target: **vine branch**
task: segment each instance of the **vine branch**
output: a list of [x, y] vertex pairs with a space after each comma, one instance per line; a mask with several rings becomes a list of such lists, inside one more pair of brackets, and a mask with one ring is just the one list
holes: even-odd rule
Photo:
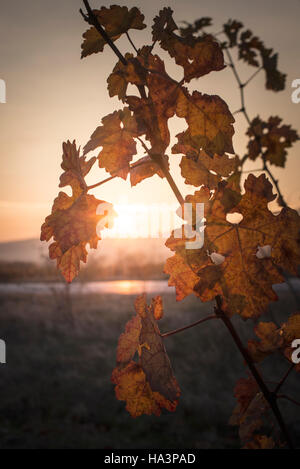
[[[103, 27], [102, 27], [93, 11], [90, 6], [88, 0], [83, 0], [83, 2], [87, 11], [87, 15], [80, 8], [80, 13], [86, 22], [94, 26], [103, 38], [115, 53], [123, 65], [127, 65], [128, 63], [126, 59], [107, 34]], [[184, 201], [184, 199], [168, 169], [162, 156], [160, 155], [154, 155], [147, 151], [150, 157], [158, 164], [167, 180], [171, 188], [179, 203], [182, 204]], [[144, 85], [136, 85], [139, 91], [142, 98], [146, 99], [146, 94]], [[135, 50], [137, 50], [130, 38], [128, 34], [127, 35], [128, 39], [133, 46]]]
[[270, 406], [281, 430], [290, 449], [294, 449], [293, 443], [286, 427], [286, 425], [276, 401], [277, 396], [269, 390], [262, 377], [255, 365], [248, 351], [244, 346], [239, 336], [230, 319], [222, 309], [222, 300], [219, 294], [216, 298], [216, 303], [215, 312], [217, 316], [221, 319], [231, 335], [246, 363], [253, 376], [259, 387], [264, 397]]
[[[240, 90], [241, 106], [240, 110], [236, 111], [236, 113], [240, 112], [245, 116], [246, 120], [251, 128], [251, 121], [246, 108], [245, 99], [245, 91], [244, 93], [245, 88], [252, 80], [262, 69], [264, 67], [260, 67], [254, 74], [253, 73], [247, 81], [243, 83], [240, 77], [230, 52], [228, 48], [224, 48], [229, 62], [228, 66], [229, 65], [232, 70]], [[277, 191], [278, 195], [278, 202], [280, 206], [284, 207], [288, 206], [281, 192], [279, 187], [278, 180], [276, 180], [267, 164], [266, 160], [262, 156], [263, 162], [263, 169], [269, 176]], [[247, 155], [241, 159], [242, 167], [247, 159]], [[255, 137], [259, 139], [259, 136]]]
[[83, 0], [83, 2], [87, 11], [87, 14], [84, 13], [82, 9], [79, 10], [84, 20], [89, 24], [95, 27], [99, 33], [111, 48], [117, 56], [122, 63], [123, 65], [127, 65], [127, 61], [125, 58], [108, 35], [105, 30], [101, 25], [98, 20], [98, 19], [91, 8], [88, 1], [87, 0]]
[[215, 314], [211, 314], [195, 322], [190, 324], [163, 334], [160, 335], [162, 336], [160, 337], [165, 338], [178, 333], [184, 331], [197, 325], [213, 319], [217, 319], [219, 317]]
[[[100, 186], [112, 180], [117, 177], [120, 170], [127, 168], [127, 165], [118, 170], [118, 172], [105, 179], [87, 187], [88, 190], [90, 190]], [[137, 167], [147, 164], [148, 162], [144, 160], [145, 161], [138, 161], [130, 165], [129, 172]]]

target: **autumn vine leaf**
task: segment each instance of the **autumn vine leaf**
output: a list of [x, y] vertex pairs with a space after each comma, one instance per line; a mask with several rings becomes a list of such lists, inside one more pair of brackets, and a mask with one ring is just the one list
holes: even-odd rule
[[[130, 174], [130, 181], [132, 187], [136, 185], [145, 179], [149, 178], [157, 174], [161, 178], [165, 177], [159, 165], [148, 155], [137, 161], [137, 165], [133, 165]], [[168, 161], [168, 157], [164, 156], [165, 163], [166, 167], [169, 167]]]
[[218, 43], [214, 40], [212, 36], [206, 35], [197, 38], [191, 33], [183, 36], [177, 35], [174, 31], [179, 29], [173, 19], [173, 11], [168, 7], [160, 11], [158, 16], [154, 20], [154, 24], [152, 30], [153, 41], [159, 41], [161, 47], [169, 53], [172, 58], [175, 58], [175, 62], [183, 67], [184, 71], [184, 80], [188, 83], [191, 79], [201, 77], [213, 71], [217, 71], [221, 70], [225, 67], [223, 53]]
[[[142, 30], [147, 26], [143, 23], [144, 17], [136, 6], [129, 10], [126, 6], [111, 5], [109, 8], [103, 7], [99, 10], [93, 10], [93, 12], [100, 24], [104, 29], [112, 41], [116, 41], [121, 35], [132, 29]], [[96, 28], [92, 25], [83, 35], [84, 40], [82, 44], [82, 51], [81, 58], [85, 57], [94, 53], [102, 52], [106, 43], [105, 39], [100, 35]]]
[[234, 132], [233, 124], [235, 121], [227, 105], [222, 99], [217, 96], [211, 96], [195, 91], [191, 94], [186, 88], [182, 88], [178, 97], [176, 109], [176, 115], [186, 120], [188, 127], [184, 138], [190, 142], [195, 147], [206, 152], [209, 156], [218, 155], [222, 155], [226, 152], [231, 154], [235, 153], [232, 144], [232, 139]]
[[[78, 274], [81, 261], [86, 262], [88, 245], [95, 249], [100, 238], [99, 221], [105, 226], [107, 213], [97, 214], [100, 201], [87, 192], [118, 176], [126, 180], [130, 172], [131, 187], [155, 175], [166, 179], [184, 212], [184, 201], [192, 206], [191, 229], [196, 228], [196, 204], [204, 204], [204, 243], [202, 249], [187, 249], [185, 226], [173, 232], [165, 244], [175, 254], [166, 261], [165, 271], [169, 276], [169, 286], [175, 286], [177, 301], [193, 293], [204, 302], [216, 300], [215, 313], [192, 323], [161, 335], [158, 324], [164, 313], [162, 298], [157, 295], [148, 306], [144, 294], [136, 298], [135, 306], [136, 313], [128, 322], [118, 341], [116, 366], [111, 375], [117, 399], [126, 402], [126, 409], [134, 417], [146, 414], [160, 415], [163, 409], [174, 411], [178, 404], [180, 391], [164, 346], [165, 337], [176, 334], [212, 318], [223, 321], [253, 376], [238, 381], [235, 390], [237, 405], [229, 422], [239, 426], [239, 434], [244, 448], [259, 449], [274, 448], [274, 439], [265, 432], [265, 419], [272, 411], [289, 447], [294, 447], [277, 404], [278, 390], [286, 378], [287, 373], [272, 392], [254, 365], [277, 351], [291, 362], [293, 340], [300, 337], [299, 313], [292, 315], [280, 327], [272, 322], [259, 322], [255, 328], [256, 338], [249, 341], [246, 350], [230, 318], [232, 314], [255, 319], [265, 312], [270, 302], [277, 299], [272, 285], [285, 282], [284, 273], [297, 275], [300, 262], [300, 218], [297, 212], [287, 206], [276, 180], [270, 171], [269, 164], [284, 167], [288, 148], [299, 139], [298, 133], [275, 116], [264, 122], [259, 116], [251, 120], [246, 109], [244, 88], [263, 69], [266, 75], [266, 88], [275, 91], [284, 89], [286, 76], [277, 69], [277, 55], [239, 21], [230, 19], [216, 36], [205, 31], [213, 24], [211, 18], [204, 17], [182, 27], [177, 27], [171, 8], [163, 8], [154, 19], [151, 46], [136, 47], [128, 33], [131, 29], [143, 30], [146, 26], [139, 8], [114, 5], [95, 10], [84, 0], [86, 12], [79, 11], [90, 27], [83, 35], [82, 58], [102, 51], [107, 43], [119, 59], [107, 80], [109, 97], [118, 97], [125, 107], [104, 117], [86, 145], [82, 156], [74, 141], [64, 143], [60, 187], [71, 186], [72, 196], [60, 191], [54, 202], [51, 213], [42, 225], [41, 240], [50, 241], [49, 254], [69, 283]], [[249, 125], [248, 153], [241, 159], [234, 153], [233, 140], [235, 120], [227, 104], [218, 96], [204, 93], [190, 89], [190, 81], [225, 68], [224, 54], [240, 89], [241, 108], [235, 111], [243, 113]], [[168, 151], [171, 141], [169, 122], [174, 117], [184, 119], [186, 126], [171, 149], [172, 153], [181, 155], [181, 174], [185, 183], [199, 188], [195, 193], [184, 198], [170, 172]], [[262, 157], [263, 169], [270, 177], [249, 175], [244, 184], [244, 194], [240, 188], [244, 162]], [[178, 82], [168, 74], [164, 61], [154, 51], [159, 46], [168, 53], [183, 72], [183, 78]], [[233, 47], [237, 50], [238, 58], [257, 70], [245, 83], [241, 80], [230, 52]], [[88, 187], [85, 178], [96, 162], [112, 176]], [[114, 42], [125, 34], [135, 53], [122, 53]], [[275, 198], [273, 185], [278, 195], [277, 202], [284, 207], [277, 216], [267, 207]], [[144, 153], [133, 160], [137, 152], [137, 143]], [[95, 150], [99, 153], [87, 160], [86, 155]]]
[[[112, 374], [112, 381], [115, 385], [116, 397], [120, 400], [126, 400], [126, 408], [134, 418], [143, 414], [151, 414], [160, 415], [162, 407], [173, 412], [177, 407], [180, 390], [172, 370], [156, 320], [162, 318], [163, 310], [161, 297], [155, 297], [149, 306], [147, 306], [145, 295], [140, 295], [135, 302], [136, 315], [127, 323], [124, 333], [120, 336], [117, 351], [117, 365]], [[138, 362], [132, 361], [137, 352]]]
[[247, 442], [244, 447], [244, 449], [256, 449], [254, 450], [261, 449], [274, 449], [275, 445], [275, 443], [272, 437], [268, 437], [265, 435], [256, 434], [254, 435], [253, 436], [252, 441]]
[[275, 444], [272, 438], [266, 436], [261, 434], [266, 418], [269, 412], [269, 407], [258, 387], [257, 382], [251, 377], [239, 379], [234, 390], [234, 394], [237, 400], [237, 404], [229, 421], [230, 425], [239, 426], [239, 435], [244, 447], [250, 449], [250, 448], [265, 449], [268, 447], [274, 447]]
[[99, 147], [103, 147], [98, 156], [99, 167], [104, 169], [111, 174], [117, 173], [121, 178], [126, 179], [130, 168], [129, 164], [136, 153], [136, 143], [134, 138], [141, 135], [135, 116], [130, 111], [128, 107], [108, 115], [102, 119], [102, 125], [96, 128], [89, 141], [84, 148], [84, 155]]
[[264, 161], [268, 161], [270, 164], [281, 167], [285, 166], [287, 152], [286, 149], [291, 147], [293, 143], [297, 141], [299, 137], [296, 130], [292, 129], [290, 125], [280, 125], [283, 120], [276, 116], [277, 117], [270, 117], [266, 123], [258, 117], [257, 117], [252, 121], [246, 134], [251, 138], [248, 144], [248, 152], [247, 157], [255, 161], [260, 155]]
[[124, 101], [127, 93], [127, 88], [129, 84], [140, 85], [144, 85], [146, 81], [146, 70], [142, 68], [139, 57], [135, 58], [133, 54], [128, 53], [124, 55], [127, 63], [125, 66], [122, 62], [118, 61], [114, 68], [112, 72], [109, 76], [107, 80], [108, 86], [108, 92], [111, 97], [116, 96], [122, 101]]
[[178, 143], [172, 147], [172, 153], [177, 154], [183, 154], [180, 165], [182, 177], [185, 179], [185, 183], [199, 187], [199, 186], [204, 185], [211, 189], [215, 189], [220, 181], [224, 178], [237, 171], [239, 165], [239, 161], [238, 157], [232, 158], [225, 154], [221, 156], [215, 153], [212, 157], [208, 155], [203, 151], [199, 150], [199, 147], [196, 145], [188, 132], [183, 132], [177, 135]]
[[[252, 339], [248, 341], [248, 349], [252, 359], [256, 362], [260, 362], [273, 353], [278, 351], [281, 353], [291, 362], [293, 350], [291, 346], [293, 340], [300, 337], [300, 313], [295, 313], [288, 318], [288, 320], [279, 327], [272, 322], [259, 322], [254, 329], [257, 339]], [[295, 370], [300, 371], [300, 364], [295, 364]]]
[[72, 187], [72, 196], [68, 196], [65, 192], [59, 192], [58, 196], [54, 201], [51, 214], [46, 218], [41, 230], [41, 241], [48, 241], [53, 237], [54, 242], [49, 247], [49, 258], [57, 260], [57, 266], [63, 275], [67, 282], [71, 282], [78, 275], [80, 268], [80, 261], [86, 262], [87, 258], [87, 254], [86, 245], [89, 244], [91, 248], [96, 249], [98, 242], [101, 238], [97, 235], [96, 228], [98, 223], [104, 215], [97, 215], [96, 211], [100, 203], [105, 203], [104, 201], [98, 200], [92, 195], [87, 194], [88, 189], [84, 179], [85, 176], [90, 170], [95, 161], [95, 157], [87, 162], [84, 156], [80, 156], [80, 149], [77, 149], [75, 141], [72, 143], [68, 140], [63, 146], [63, 161], [61, 166], [64, 171], [60, 179], [60, 188], [69, 185]]
[[[225, 308], [228, 312], [240, 314], [243, 318], [256, 317], [265, 311], [270, 301], [274, 301], [278, 298], [272, 288], [273, 284], [285, 281], [280, 271], [286, 270], [297, 276], [297, 267], [300, 262], [299, 236], [300, 218], [296, 211], [286, 207], [276, 216], [268, 209], [268, 203], [275, 198], [270, 183], [263, 174], [258, 178], [251, 174], [245, 182], [245, 193], [237, 205], [233, 190], [227, 193], [226, 183], [219, 183], [219, 187], [212, 198], [207, 189], [203, 188], [185, 199], [188, 203], [205, 203], [205, 212], [206, 224], [203, 248], [196, 250], [185, 249], [186, 238], [178, 239], [172, 235], [165, 244], [177, 254], [167, 262], [164, 271], [170, 275], [169, 284], [177, 288], [177, 299], [180, 300], [192, 292], [203, 301], [213, 300], [216, 295], [221, 295], [225, 303]], [[239, 224], [231, 223], [227, 220], [228, 213], [238, 213], [243, 217]], [[269, 255], [262, 256], [258, 255], [259, 247], [270, 246]]]
[[266, 48], [263, 42], [258, 37], [253, 35], [252, 31], [246, 29], [242, 30], [244, 26], [240, 21], [234, 20], [230, 20], [223, 26], [223, 30], [228, 41], [223, 44], [223, 47], [228, 48], [237, 47], [239, 59], [254, 67], [260, 67], [264, 69], [266, 76], [266, 89], [272, 90], [276, 92], [283, 90], [285, 87], [286, 75], [280, 72], [277, 67], [278, 58], [278, 54], [274, 53], [272, 49]]
[[147, 85], [149, 92], [147, 97], [139, 98], [135, 96], [127, 96], [126, 101], [130, 108], [134, 113], [140, 128], [143, 128], [146, 139], [151, 143], [150, 153], [156, 155], [164, 154], [170, 142], [170, 134], [168, 126], [168, 120], [175, 115], [177, 97], [179, 90], [178, 84], [171, 79], [166, 73], [163, 61], [157, 57], [148, 57], [149, 66], [158, 73], [149, 73], [147, 76]]

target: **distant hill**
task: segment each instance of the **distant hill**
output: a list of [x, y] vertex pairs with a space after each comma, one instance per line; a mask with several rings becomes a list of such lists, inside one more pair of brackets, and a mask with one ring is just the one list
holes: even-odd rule
[[[90, 251], [89, 259], [95, 261], [100, 259], [108, 264], [117, 262], [121, 258], [132, 258], [138, 256], [141, 263], [152, 264], [163, 262], [167, 257], [171, 255], [171, 251], [165, 247], [165, 240], [148, 238], [144, 239], [140, 238], [136, 239], [111, 239], [107, 238], [98, 242], [98, 249]], [[42, 263], [48, 258], [48, 244], [37, 239], [29, 239], [19, 241], [5, 242], [0, 243], [0, 262], [19, 262]]]

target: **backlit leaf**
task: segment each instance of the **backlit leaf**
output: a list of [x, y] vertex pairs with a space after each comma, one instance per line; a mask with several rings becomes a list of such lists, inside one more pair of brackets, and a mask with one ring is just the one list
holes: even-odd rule
[[89, 244], [91, 248], [96, 249], [100, 238], [97, 234], [96, 229], [98, 222], [106, 215], [97, 215], [96, 212], [100, 203], [105, 203], [104, 201], [98, 200], [92, 195], [87, 194], [87, 187], [83, 177], [89, 172], [96, 158], [86, 161], [84, 157], [79, 156], [80, 152], [75, 143], [68, 142], [63, 144], [63, 161], [61, 166], [64, 171], [60, 179], [60, 188], [69, 185], [72, 187], [72, 196], [68, 196], [65, 192], [60, 192], [54, 202], [51, 215], [46, 218], [41, 230], [41, 241], [48, 241], [53, 237], [53, 242], [49, 247], [49, 258], [57, 260], [57, 266], [63, 275], [67, 282], [70, 282], [78, 275], [81, 261], [86, 262], [87, 256], [86, 244]]
[[158, 16], [154, 19], [153, 32], [153, 41], [158, 40], [162, 48], [168, 52], [175, 60], [177, 64], [182, 66], [184, 70], [184, 78], [187, 83], [192, 79], [201, 77], [212, 71], [216, 71], [221, 70], [225, 67], [223, 53], [218, 43], [210, 35], [204, 35], [201, 37], [195, 37], [191, 32], [182, 36], [178, 35], [173, 31], [178, 30], [178, 28], [172, 17], [172, 11], [169, 7], [161, 10]]
[[[252, 358], [256, 362], [260, 362], [273, 353], [279, 351], [291, 362], [292, 353], [294, 349], [291, 346], [294, 339], [300, 338], [300, 313], [295, 313], [289, 317], [287, 321], [280, 326], [275, 325], [273, 322], [260, 322], [255, 328], [255, 333], [259, 340], [255, 339], [248, 340], [248, 350]], [[300, 364], [295, 364], [295, 369], [300, 372]]]
[[[219, 184], [219, 188], [211, 198], [208, 189], [203, 188], [185, 199], [187, 203], [205, 203], [206, 228], [204, 234], [204, 246], [200, 249], [186, 249], [185, 244], [187, 240], [184, 236], [175, 239], [173, 234], [167, 241], [166, 245], [180, 257], [185, 264], [186, 273], [183, 282], [177, 274], [178, 262], [171, 264], [168, 260], [165, 270], [170, 276], [170, 285], [176, 285], [178, 300], [191, 293], [192, 286], [195, 295], [200, 297], [202, 301], [209, 301], [214, 299], [217, 294], [224, 298], [224, 307], [228, 313], [237, 313], [246, 318], [259, 316], [265, 311], [270, 301], [274, 301], [278, 298], [272, 288], [272, 284], [284, 282], [284, 277], [279, 273], [283, 270], [296, 274], [300, 259], [299, 238], [300, 218], [296, 211], [285, 207], [276, 217], [268, 208], [268, 203], [274, 199], [271, 183], [263, 175], [258, 178], [250, 174], [245, 183], [245, 193], [238, 204], [236, 201], [236, 193], [231, 191], [227, 194], [226, 183]], [[260, 258], [256, 256], [258, 246], [271, 245], [271, 257]], [[232, 223], [226, 219], [229, 212], [240, 213], [243, 217], [239, 224]], [[219, 265], [214, 263], [210, 253], [218, 253], [226, 259]], [[185, 268], [181, 264], [179, 271], [183, 272]]]
[[186, 184], [197, 186], [205, 185], [212, 189], [216, 188], [222, 177], [227, 177], [237, 169], [238, 162], [238, 158], [229, 158], [225, 153], [222, 157], [216, 154], [212, 156], [208, 156], [205, 152], [200, 150], [191, 138], [189, 132], [183, 132], [177, 135], [178, 143], [173, 146], [172, 153], [181, 153], [184, 155], [181, 160], [180, 166], [181, 168], [181, 172]]
[[271, 164], [281, 167], [285, 166], [287, 152], [286, 149], [291, 147], [294, 142], [299, 138], [296, 130], [292, 129], [290, 125], [280, 125], [283, 120], [278, 117], [270, 117], [267, 122], [262, 121], [258, 116], [252, 121], [247, 133], [250, 138], [248, 145], [248, 152], [247, 156], [252, 160], [256, 160], [260, 156]]
[[185, 134], [185, 139], [191, 142], [193, 146], [206, 152], [209, 156], [218, 155], [223, 155], [225, 152], [233, 154], [234, 152], [232, 144], [232, 139], [234, 132], [233, 124], [235, 121], [226, 104], [222, 99], [217, 96], [211, 96], [195, 91], [190, 95], [187, 89], [182, 88], [178, 97], [176, 111], [177, 116], [185, 119], [188, 125], [188, 128]]
[[[99, 10], [93, 10], [93, 12], [101, 26], [103, 27], [110, 38], [113, 41], [117, 40], [121, 35], [131, 29], [135, 29], [142, 30], [147, 26], [143, 23], [144, 17], [140, 12], [138, 8], [134, 7], [129, 10], [126, 6], [111, 5], [109, 8], [103, 7]], [[82, 52], [81, 56], [82, 58], [97, 52], [102, 52], [106, 43], [106, 42], [94, 26], [91, 26], [83, 35], [84, 40], [82, 44]]]
[[[112, 380], [116, 387], [116, 397], [120, 400], [126, 400], [126, 408], [134, 418], [143, 414], [153, 414], [160, 415], [161, 409], [165, 408], [170, 411], [174, 411], [177, 406], [180, 390], [172, 370], [156, 320], [161, 318], [163, 311], [162, 299], [158, 296], [153, 299], [149, 308], [147, 305], [145, 295], [140, 295], [135, 302], [136, 316], [127, 323], [125, 331], [120, 337], [117, 352], [117, 365], [112, 374]], [[132, 360], [137, 352], [138, 362]]]
[[130, 111], [128, 107], [108, 115], [102, 119], [102, 125], [97, 128], [92, 135], [89, 142], [84, 146], [84, 155], [100, 146], [102, 149], [98, 155], [99, 167], [104, 169], [111, 174], [116, 174], [126, 180], [130, 168], [129, 164], [136, 153], [136, 143], [134, 138], [140, 135], [140, 133], [137, 122], [135, 118]]
[[266, 48], [263, 42], [249, 30], [245, 30], [241, 31], [243, 27], [242, 23], [236, 20], [229, 20], [224, 26], [224, 32], [229, 41], [222, 46], [231, 48], [237, 46], [238, 50], [239, 58], [244, 61], [249, 65], [256, 67], [261, 67], [264, 69], [266, 76], [266, 89], [272, 90], [276, 92], [285, 89], [286, 75], [282, 73], [277, 69], [278, 55], [271, 49]]
[[[163, 179], [165, 177], [161, 169], [156, 162], [152, 160], [150, 156], [145, 156], [139, 160], [131, 166], [130, 175], [130, 181], [132, 187], [136, 185], [145, 179], [153, 176], [156, 174]], [[166, 167], [168, 167], [168, 158], [165, 156]]]

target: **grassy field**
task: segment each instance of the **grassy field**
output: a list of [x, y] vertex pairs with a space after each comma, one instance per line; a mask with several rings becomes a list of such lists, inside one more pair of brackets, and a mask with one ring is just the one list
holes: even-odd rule
[[[235, 405], [233, 389], [238, 378], [246, 375], [245, 367], [223, 325], [217, 321], [211, 321], [172, 337], [166, 338], [166, 347], [171, 359], [175, 374], [182, 390], [182, 396], [176, 413], [165, 413], [160, 417], [141, 417], [133, 420], [125, 410], [125, 404], [115, 399], [113, 386], [110, 381], [111, 372], [115, 364], [115, 353], [118, 337], [126, 322], [133, 312], [133, 297], [124, 295], [81, 295], [73, 298], [53, 291], [53, 295], [0, 295], [0, 337], [7, 343], [7, 364], [0, 366], [0, 448], [239, 448], [238, 430], [228, 425], [228, 420]], [[164, 297], [165, 317], [159, 324], [162, 331], [173, 329], [194, 321], [212, 311], [212, 305], [204, 305], [192, 298], [176, 303], [174, 296], [167, 293]], [[285, 402], [282, 408], [296, 444], [300, 447], [300, 408]], [[283, 295], [282, 300], [272, 305], [272, 318], [279, 320], [296, 309], [291, 297]], [[267, 363], [263, 371], [271, 381], [280, 378], [286, 369], [286, 362], [279, 359], [276, 366]], [[300, 380], [296, 373], [290, 376], [287, 388], [290, 394], [296, 398], [300, 396]], [[249, 337], [251, 325], [237, 318], [233, 319], [243, 338]]]

